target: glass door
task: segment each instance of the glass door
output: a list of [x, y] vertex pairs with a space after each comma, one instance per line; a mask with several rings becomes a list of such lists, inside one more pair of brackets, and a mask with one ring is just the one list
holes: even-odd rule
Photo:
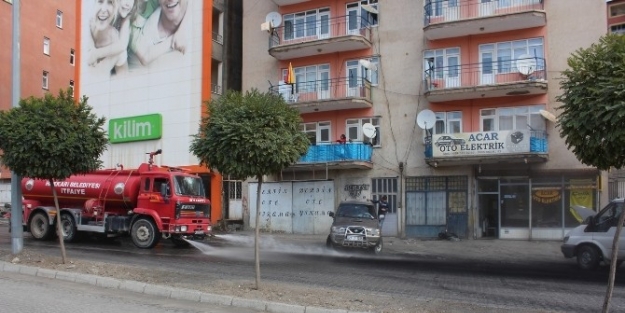
[[480, 84], [482, 85], [495, 84], [495, 73], [494, 50], [494, 45], [490, 44], [488, 45], [484, 45], [480, 46]]
[[359, 92], [361, 84], [361, 76], [359, 62], [356, 60], [347, 61], [346, 67], [347, 73], [347, 97], [354, 97], [359, 96]]
[[357, 3], [347, 4], [347, 26], [347, 34], [350, 35], [359, 34], [360, 24], [359, 8], [359, 4]]

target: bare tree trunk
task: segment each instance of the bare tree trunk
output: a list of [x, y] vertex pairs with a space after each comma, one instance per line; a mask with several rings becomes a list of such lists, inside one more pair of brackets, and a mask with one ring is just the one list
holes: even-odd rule
[[612, 254], [611, 258], [609, 278], [608, 283], [608, 287], [605, 296], [602, 313], [608, 313], [609, 311], [610, 303], [613, 291], [614, 286], [615, 274], [618, 260], [619, 244], [620, 234], [622, 230], [623, 224], [625, 220], [625, 213], [621, 212], [614, 237], [612, 247]]
[[62, 263], [66, 265], [66, 252], [64, 244], [64, 238], [61, 220], [60, 208], [59, 207], [58, 198], [55, 187], [54, 188], [54, 183], [53, 179], [50, 179], [49, 182], [51, 187], [56, 209], [56, 225], [57, 225], [56, 229], [57, 235], [59, 239], [62, 255]]
[[261, 206], [260, 208], [261, 200], [261, 187], [263, 178], [262, 175], [258, 175], [257, 196], [256, 202], [255, 235], [255, 261], [256, 283], [256, 290], [260, 290], [260, 255], [259, 251], [260, 231], [260, 219], [261, 211], [260, 213]]

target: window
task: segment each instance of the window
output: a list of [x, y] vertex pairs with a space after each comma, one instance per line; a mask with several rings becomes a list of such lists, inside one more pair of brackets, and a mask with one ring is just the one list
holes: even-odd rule
[[497, 73], [509, 73], [518, 70], [514, 61], [524, 58], [534, 58], [536, 61], [536, 66], [538, 70], [544, 70], [544, 55], [543, 38], [533, 38], [508, 42], [501, 42], [494, 44], [490, 44], [480, 45], [480, 57], [482, 64], [482, 74], [491, 74], [494, 70]]
[[48, 87], [49, 79], [49, 73], [47, 71], [43, 71], [42, 84], [42, 88], [47, 90], [49, 86]]
[[613, 17], [625, 14], [625, 3], [621, 3], [623, 4], [617, 4], [610, 6], [610, 16]]
[[462, 133], [462, 111], [454, 111], [452, 112], [439, 112], [435, 113], [436, 120], [433, 131], [434, 134], [447, 134]]
[[459, 82], [460, 60], [460, 48], [454, 47], [456, 48], [452, 48], [433, 50], [426, 50], [424, 54], [424, 66], [425, 70], [424, 73], [426, 81], [433, 78], [438, 79], [444, 79], [448, 80], [445, 84], [446, 87], [455, 87]]
[[[346, 124], [347, 139], [350, 141], [369, 143], [376, 147], [381, 147], [381, 137], [380, 118], [361, 118], [359, 119], [347, 119]], [[376, 131], [376, 137], [372, 138], [365, 137], [362, 131], [362, 125], [366, 123], [371, 123], [375, 127]]]
[[369, 81], [372, 85], [378, 85], [379, 57], [373, 57], [365, 60], [370, 61], [371, 67], [372, 68], [368, 69], [363, 66], [361, 70], [363, 74], [363, 77]]
[[330, 25], [330, 8], [323, 8], [321, 9], [313, 10], [291, 14], [284, 15], [284, 40], [290, 40], [307, 37], [318, 36], [321, 38], [325, 38], [329, 37]]
[[426, 16], [441, 16], [447, 13], [448, 8], [458, 8], [458, 0], [427, 0], [425, 10], [426, 8]]
[[531, 129], [530, 130], [542, 131], [546, 130], [546, 123], [544, 119], [540, 114], [540, 110], [544, 109], [544, 105], [536, 105], [532, 106], [510, 107], [491, 109], [482, 109], [480, 112], [480, 131], [494, 131]]
[[396, 213], [397, 209], [398, 189], [398, 180], [395, 176], [394, 178], [372, 178], [372, 186], [371, 195], [372, 199], [377, 200], [386, 195], [388, 200], [389, 208], [388, 213]]
[[300, 124], [300, 131], [304, 132], [311, 142], [312, 146], [319, 143], [330, 143], [331, 123], [329, 122], [312, 122], [310, 123], [306, 123]]
[[241, 200], [242, 198], [242, 181], [224, 181], [224, 186], [226, 190], [225, 191], [227, 195], [229, 200]]
[[59, 10], [57, 10], [56, 19], [56, 25], [58, 28], [62, 28], [63, 16], [63, 12]]
[[347, 30], [348, 34], [360, 34], [360, 29], [365, 28], [371, 26], [378, 26], [378, 0], [363, 0], [361, 1], [347, 4], [346, 8]]
[[46, 37], [44, 37], [43, 42], [43, 53], [46, 55], [50, 55], [50, 39]]
[[72, 80], [70, 80], [69, 85], [70, 90], [72, 98], [73, 96], [74, 98], [74, 81]]
[[72, 49], [70, 51], [70, 63], [71, 65], [75, 65], [75, 51], [76, 50]]
[[625, 24], [621, 24], [619, 25], [614, 25], [610, 27], [610, 32], [616, 34], [621, 34], [619, 35], [625, 34]]

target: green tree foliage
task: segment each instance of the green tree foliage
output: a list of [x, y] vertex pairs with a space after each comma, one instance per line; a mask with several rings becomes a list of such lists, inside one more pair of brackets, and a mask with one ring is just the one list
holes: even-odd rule
[[299, 130], [301, 119], [298, 111], [288, 106], [279, 95], [271, 93], [262, 93], [254, 89], [243, 94], [235, 91], [230, 91], [215, 100], [208, 103], [207, 110], [207, 117], [203, 119], [199, 132], [194, 138], [191, 147], [191, 152], [199, 158], [201, 162], [225, 175], [230, 175], [237, 178], [245, 178], [273, 174], [295, 163], [307, 151], [310, 144], [304, 133]]
[[[75, 174], [83, 174], [98, 169], [101, 165], [100, 157], [106, 148], [108, 140], [103, 127], [105, 119], [99, 118], [92, 112], [92, 108], [88, 106], [86, 96], [77, 102], [71, 95], [71, 90], [66, 91], [60, 90], [58, 97], [48, 93], [42, 98], [31, 97], [20, 101], [19, 106], [6, 111], [0, 111], [0, 150], [4, 151], [0, 157], [0, 161], [19, 176], [48, 180], [52, 185], [54, 180], [63, 180]], [[63, 262], [65, 262], [65, 254], [62, 236], [59, 236], [63, 255]], [[55, 190], [51, 187], [55, 202], [58, 210], [58, 201]], [[57, 214], [57, 228], [60, 224], [60, 214]]]
[[[582, 163], [603, 170], [609, 169], [613, 167], [620, 168], [625, 164], [625, 143], [625, 36], [610, 34], [604, 36], [596, 43], [587, 48], [578, 49], [567, 59], [569, 68], [563, 72], [564, 79], [560, 83], [563, 93], [555, 99], [563, 103], [558, 109], [562, 110], [558, 118], [558, 124], [560, 128], [560, 135], [564, 138], [567, 145]], [[621, 214], [613, 241], [609, 280], [602, 312], [608, 312], [614, 284], [615, 273], [618, 262], [617, 257], [620, 235], [625, 218], [625, 214]]]
[[262, 93], [254, 89], [243, 94], [235, 91], [230, 91], [215, 100], [209, 102], [207, 106], [207, 117], [203, 119], [198, 134], [194, 136], [190, 151], [200, 159], [201, 163], [217, 170], [222, 174], [242, 179], [254, 176], [258, 180], [256, 209], [255, 250], [256, 290], [260, 288], [259, 228], [260, 214], [260, 191], [264, 175], [274, 174], [295, 163], [308, 150], [310, 143], [304, 133], [299, 130], [301, 119], [298, 111], [288, 106], [279, 94]]
[[617, 35], [607, 35], [588, 48], [579, 49], [568, 58], [569, 68], [562, 73], [564, 78], [560, 83], [563, 93], [555, 99], [563, 103], [558, 109], [562, 110], [558, 118], [560, 134], [564, 138], [567, 145], [582, 163], [604, 170], [614, 167], [620, 168], [625, 165], [625, 94], [625, 37]]

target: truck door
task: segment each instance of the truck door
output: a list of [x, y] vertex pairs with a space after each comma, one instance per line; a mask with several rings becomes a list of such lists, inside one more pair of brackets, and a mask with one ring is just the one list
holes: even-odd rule
[[[171, 200], [172, 192], [171, 181], [168, 176], [157, 176], [153, 177], [145, 178], [142, 181], [142, 185], [138, 205], [140, 207], [153, 210], [157, 212], [161, 218], [166, 217], [173, 217], [174, 205]], [[166, 186], [167, 196], [163, 197], [161, 193], [161, 186]]]

